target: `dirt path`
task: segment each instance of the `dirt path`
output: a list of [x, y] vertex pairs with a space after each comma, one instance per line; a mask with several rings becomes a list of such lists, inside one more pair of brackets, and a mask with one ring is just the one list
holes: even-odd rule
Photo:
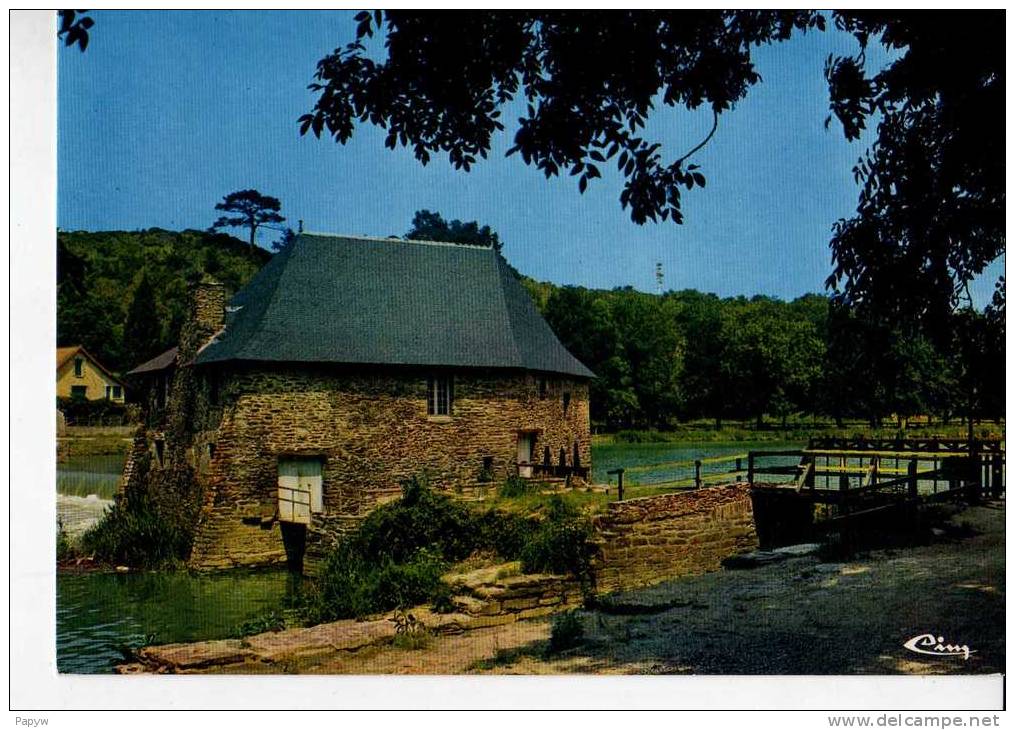
[[[822, 563], [811, 556], [749, 570], [722, 572], [668, 582], [655, 587], [625, 594], [621, 599], [630, 610], [653, 611], [635, 615], [616, 615], [595, 611], [582, 611], [586, 637], [582, 645], [554, 658], [545, 654], [550, 628], [549, 620], [531, 620], [434, 639], [428, 648], [417, 650], [376, 647], [300, 666], [264, 667], [265, 671], [317, 673], [561, 673], [880, 674], [990, 673], [1004, 670], [1004, 504], [996, 503], [964, 510], [952, 520], [978, 533], [963, 539], [940, 538], [934, 545], [879, 552], [849, 563]], [[969, 659], [923, 656], [902, 647], [907, 640], [930, 631], [951, 643], [967, 644], [974, 652]]]

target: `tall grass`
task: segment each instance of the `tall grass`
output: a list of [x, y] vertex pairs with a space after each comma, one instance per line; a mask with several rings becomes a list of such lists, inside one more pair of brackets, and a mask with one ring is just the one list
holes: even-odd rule
[[192, 537], [191, 529], [160, 512], [152, 501], [142, 494], [132, 499], [119, 498], [95, 525], [87, 530], [81, 537], [81, 551], [101, 562], [147, 569], [172, 565], [185, 560], [189, 553]]

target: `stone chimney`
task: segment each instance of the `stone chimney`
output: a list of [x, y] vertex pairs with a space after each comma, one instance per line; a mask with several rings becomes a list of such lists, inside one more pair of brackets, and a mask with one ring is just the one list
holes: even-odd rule
[[191, 360], [208, 340], [222, 329], [225, 319], [226, 293], [224, 285], [206, 276], [191, 287], [191, 306], [189, 316], [182, 328], [180, 342], [180, 361], [185, 363]]
[[226, 294], [224, 285], [206, 276], [194, 286], [192, 297], [192, 319], [198, 328], [208, 330], [213, 334], [222, 328], [225, 318]]

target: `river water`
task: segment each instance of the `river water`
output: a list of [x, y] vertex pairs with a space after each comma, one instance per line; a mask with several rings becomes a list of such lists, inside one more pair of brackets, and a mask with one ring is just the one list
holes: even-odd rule
[[58, 573], [56, 580], [57, 615], [56, 620], [57, 667], [61, 673], [107, 673], [125, 658], [121, 647], [152, 643], [168, 643], [230, 637], [241, 623], [280, 606], [284, 599], [294, 591], [298, 579], [284, 571], [231, 571], [213, 574], [196, 574], [182, 572], [118, 573]]

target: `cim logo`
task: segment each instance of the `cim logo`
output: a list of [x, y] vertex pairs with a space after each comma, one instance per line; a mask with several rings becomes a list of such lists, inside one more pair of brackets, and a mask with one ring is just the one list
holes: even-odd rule
[[930, 656], [945, 657], [963, 657], [964, 660], [968, 660], [971, 654], [976, 653], [966, 645], [960, 645], [945, 643], [944, 637], [928, 633], [916, 636], [905, 642], [903, 646], [912, 652]]

